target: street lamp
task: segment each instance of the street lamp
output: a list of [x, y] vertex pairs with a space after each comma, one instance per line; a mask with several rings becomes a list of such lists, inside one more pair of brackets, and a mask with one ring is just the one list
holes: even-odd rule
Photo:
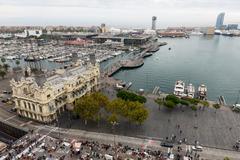
[[115, 121], [112, 121], [111, 124], [112, 124], [112, 128], [114, 137], [114, 146], [115, 144], [115, 126], [119, 124]]

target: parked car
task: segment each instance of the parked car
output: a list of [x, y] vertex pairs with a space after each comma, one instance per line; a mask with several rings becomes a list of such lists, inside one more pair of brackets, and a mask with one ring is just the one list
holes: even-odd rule
[[12, 91], [8, 91], [4, 90], [1, 92], [4, 94], [12, 94]]
[[203, 147], [199, 145], [195, 146], [192, 146], [192, 150], [195, 151], [203, 151]]
[[173, 144], [171, 143], [165, 142], [161, 142], [160, 146], [161, 145], [163, 147], [173, 148]]
[[16, 112], [18, 110], [14, 107], [12, 108], [11, 109], [12, 112]]

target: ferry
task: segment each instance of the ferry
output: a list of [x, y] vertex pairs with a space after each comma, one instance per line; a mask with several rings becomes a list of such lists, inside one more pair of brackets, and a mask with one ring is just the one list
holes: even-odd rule
[[174, 89], [174, 95], [181, 97], [183, 97], [187, 95], [184, 93], [185, 87], [185, 83], [181, 80], [177, 80], [179, 81], [176, 81]]
[[187, 97], [192, 98], [194, 98], [195, 92], [195, 88], [191, 83], [186, 87], [186, 91]]
[[203, 84], [199, 86], [198, 89], [198, 98], [202, 100], [206, 100], [207, 98], [207, 89], [206, 85]]

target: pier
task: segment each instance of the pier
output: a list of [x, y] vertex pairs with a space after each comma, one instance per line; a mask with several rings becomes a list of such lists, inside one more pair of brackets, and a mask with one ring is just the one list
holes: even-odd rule
[[123, 68], [128, 69], [140, 67], [144, 64], [144, 60], [143, 59], [150, 56], [159, 49], [159, 47], [168, 44], [165, 42], [155, 42], [157, 43], [153, 43], [147, 44], [149, 45], [144, 47], [146, 47], [143, 51], [139, 53], [134, 57], [130, 59], [126, 60], [121, 60], [116, 62], [107, 70], [105, 74], [106, 74], [110, 77], [112, 76], [121, 69]]
[[137, 58], [137, 59], [121, 60], [112, 65], [110, 69], [108, 70], [107, 71], [107, 75], [110, 77], [120, 70], [122, 68], [128, 69], [129, 67], [129, 69], [132, 68], [136, 68], [141, 66], [145, 63], [144, 62], [142, 58]]
[[225, 100], [224, 96], [219, 96], [219, 100], [218, 98], [219, 102], [219, 104], [222, 105], [227, 105]]
[[160, 89], [160, 87], [159, 86], [155, 86], [152, 92], [152, 94], [157, 95], [159, 93]]
[[154, 42], [156, 43], [152, 43], [148, 44], [148, 45], [143, 51], [138, 54], [138, 57], [144, 58], [152, 55], [153, 53], [158, 51], [160, 46], [163, 46], [168, 44], [165, 42]]

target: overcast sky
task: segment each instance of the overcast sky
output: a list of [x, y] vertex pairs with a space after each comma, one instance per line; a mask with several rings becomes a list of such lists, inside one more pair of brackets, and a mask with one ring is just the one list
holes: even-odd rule
[[240, 23], [240, 0], [0, 0], [0, 25], [66, 25], [85, 26], [100, 25], [101, 23], [105, 23], [109, 26], [119, 27], [142, 28], [150, 28], [151, 24], [151, 18], [153, 15], [157, 16], [157, 28], [164, 28], [168, 26], [214, 26], [217, 15], [221, 12], [225, 12], [225, 23]]

